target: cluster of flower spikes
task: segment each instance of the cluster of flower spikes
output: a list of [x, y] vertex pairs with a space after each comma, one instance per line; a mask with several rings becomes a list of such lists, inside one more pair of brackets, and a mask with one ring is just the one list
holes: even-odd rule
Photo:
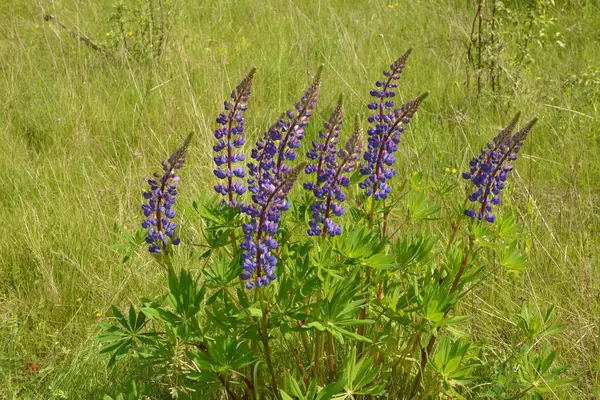
[[311, 191], [316, 198], [310, 208], [312, 216], [307, 233], [311, 236], [327, 235], [336, 236], [342, 233], [342, 227], [334, 221], [332, 216], [340, 217], [346, 212], [342, 204], [346, 197], [343, 189], [351, 183], [347, 174], [353, 171], [363, 150], [363, 138], [362, 131], [357, 120], [355, 129], [353, 134], [346, 144], [344, 149], [338, 151], [336, 146], [339, 140], [339, 134], [343, 121], [343, 106], [341, 100], [328, 121], [324, 126], [325, 130], [318, 133], [323, 142], [315, 140], [312, 148], [306, 156], [314, 162], [307, 165], [305, 169], [306, 174], [316, 174], [315, 182], [305, 182], [304, 188]]
[[395, 161], [394, 154], [397, 150], [402, 134], [428, 93], [423, 94], [417, 98], [409, 101], [397, 109], [394, 99], [398, 83], [411, 51], [409, 50], [390, 66], [390, 71], [384, 71], [385, 81], [376, 81], [376, 88], [369, 93], [375, 100], [367, 105], [368, 109], [375, 112], [367, 118], [370, 123], [375, 125], [368, 130], [368, 147], [363, 157], [364, 161], [360, 167], [360, 173], [367, 177], [360, 183], [360, 187], [365, 190], [367, 196], [373, 195], [375, 200], [386, 199], [393, 188], [386, 182], [396, 174], [395, 170], [391, 167]]
[[252, 80], [256, 70], [254, 67], [249, 73], [231, 93], [231, 99], [224, 102], [224, 110], [216, 120], [219, 125], [214, 134], [218, 142], [212, 148], [217, 154], [213, 157], [217, 168], [213, 171], [216, 177], [221, 180], [226, 180], [226, 184], [220, 183], [214, 187], [216, 192], [226, 197], [226, 201], [229, 206], [238, 206], [239, 202], [233, 195], [241, 195], [246, 192], [246, 187], [241, 180], [234, 181], [235, 177], [241, 179], [245, 177], [245, 169], [240, 166], [234, 167], [233, 163], [244, 161], [246, 156], [242, 153], [234, 153], [235, 149], [239, 149], [246, 143], [243, 135], [245, 130], [243, 113], [247, 108], [247, 102], [251, 94], [252, 86]]
[[245, 240], [242, 244], [242, 264], [244, 271], [239, 277], [247, 282], [246, 287], [250, 289], [256, 286], [264, 286], [276, 278], [275, 269], [278, 260], [273, 253], [279, 246], [274, 238], [278, 229], [281, 213], [287, 210], [289, 205], [285, 199], [298, 175], [298, 167], [293, 168], [285, 162], [297, 159], [295, 151], [300, 145], [304, 134], [304, 128], [308, 123], [316, 105], [321, 84], [321, 67], [313, 82], [296, 106], [296, 111], [289, 111], [280, 117], [257, 142], [251, 154], [252, 161], [248, 163], [248, 182], [252, 203], [242, 206], [241, 211], [251, 217], [251, 222], [244, 225]]
[[511, 162], [517, 160], [517, 155], [538, 119], [533, 119], [520, 130], [513, 134], [520, 115], [518, 113], [513, 120], [487, 145], [487, 149], [482, 149], [480, 155], [473, 158], [470, 162], [471, 168], [469, 172], [464, 172], [462, 176], [473, 183], [475, 191], [469, 195], [468, 200], [479, 205], [465, 210], [465, 214], [472, 218], [484, 219], [492, 224], [497, 219], [493, 211], [493, 205], [497, 205], [501, 202], [500, 193], [504, 188], [509, 172], [513, 170]]
[[179, 178], [176, 171], [182, 168], [185, 162], [187, 154], [187, 150], [192, 134], [190, 134], [183, 143], [167, 160], [162, 162], [163, 174], [153, 173], [154, 178], [148, 180], [149, 190], [143, 193], [143, 197], [147, 202], [142, 205], [142, 210], [146, 218], [142, 223], [142, 227], [148, 230], [145, 240], [149, 245], [149, 251], [152, 253], [161, 253], [169, 244], [178, 245], [181, 239], [173, 237], [177, 224], [172, 221], [176, 215], [173, 206], [176, 201], [177, 189], [177, 185]]

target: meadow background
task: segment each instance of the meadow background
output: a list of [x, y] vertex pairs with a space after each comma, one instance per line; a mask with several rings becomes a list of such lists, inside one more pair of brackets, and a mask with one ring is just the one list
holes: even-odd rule
[[[154, 0], [154, 21], [162, 21], [161, 29], [148, 28], [148, 0], [126, 2], [131, 10], [120, 29], [114, 0], [2, 0], [0, 10], [0, 398], [98, 398], [127, 381], [128, 364], [106, 369], [107, 357], [99, 354], [97, 321], [104, 319], [111, 304], [125, 305], [162, 292], [165, 278], [143, 248], [125, 264], [122, 253], [110, 246], [123, 240], [120, 227], [133, 233], [141, 223], [140, 202], [145, 180], [192, 129], [196, 134], [182, 178], [182, 237], [200, 238], [190, 203], [208, 193], [213, 183], [211, 155], [213, 121], [229, 92], [253, 65], [258, 69], [246, 122], [252, 138], [259, 136], [280, 113], [293, 105], [321, 63], [324, 67], [324, 81], [317, 113], [308, 131], [315, 132], [329, 114], [343, 91], [348, 115], [364, 112], [369, 91], [382, 70], [409, 47], [415, 48], [402, 79], [401, 92], [406, 100], [428, 89], [431, 93], [402, 142], [398, 158], [398, 182], [420, 170], [433, 181], [457, 180], [473, 155], [520, 109], [526, 119], [541, 119], [525, 147], [503, 206], [516, 212], [527, 227], [528, 269], [517, 275], [500, 272], [472, 296], [470, 313], [478, 338], [499, 343], [513, 327], [507, 318], [525, 301], [536, 313], [554, 303], [559, 321], [570, 325], [554, 341], [561, 363], [571, 364], [570, 374], [580, 378], [575, 388], [550, 398], [591, 398], [600, 395], [600, 360], [598, 348], [600, 297], [600, 156], [600, 2], [559, 0], [546, 5], [548, 23], [541, 21], [542, 36], [527, 45], [527, 58], [517, 68], [511, 61], [520, 45], [517, 35], [506, 34], [500, 58], [501, 90], [492, 91], [486, 77], [479, 94], [475, 86], [477, 72], [468, 69], [466, 51], [477, 2], [470, 0], [385, 2], [372, 0], [292, 1], [233, 0], [198, 1]], [[107, 49], [110, 57], [72, 37], [60, 23]], [[519, 16], [531, 2], [505, 1]], [[432, 221], [426, 228], [437, 234], [448, 221]], [[130, 41], [129, 53], [119, 38]]]

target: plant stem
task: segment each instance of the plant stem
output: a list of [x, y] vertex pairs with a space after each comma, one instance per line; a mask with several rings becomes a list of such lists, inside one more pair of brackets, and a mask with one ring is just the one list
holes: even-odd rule
[[[366, 300], [366, 296], [363, 304], [364, 306], [361, 310], [359, 314], [359, 320], [365, 320], [366, 316], [367, 298]], [[371, 268], [367, 267], [366, 279], [365, 286], [368, 286], [370, 282], [371, 276]], [[361, 342], [358, 345], [358, 353], [359, 357], [363, 355], [362, 354], [364, 344], [365, 343]], [[357, 329], [357, 333], [362, 336], [364, 335], [364, 324]]]
[[[420, 368], [415, 379], [412, 391], [409, 398], [413, 398], [417, 391], [422, 379], [428, 356], [432, 351], [436, 340], [436, 336], [432, 335], [429, 340], [428, 344], [425, 348], [421, 347], [421, 357]], [[469, 246], [461, 264], [461, 266], [453, 282], [449, 293], [451, 294], [455, 292], [467, 266], [471, 255], [473, 251], [473, 238], [469, 237]], [[445, 311], [443, 318], [447, 316], [452, 308], [452, 306]], [[436, 331], [440, 329], [437, 327]]]
[[305, 353], [306, 353], [307, 361], [310, 366], [311, 364], [311, 356], [310, 345], [307, 336], [306, 332], [300, 332], [300, 334], [302, 341]]
[[226, 379], [221, 375], [223, 374], [219, 374], [219, 379], [222, 384], [224, 387], [229, 397], [230, 397], [235, 400], [239, 400], [239, 397], [233, 392], [231, 390]]
[[332, 383], [335, 379], [335, 346], [333, 336], [330, 332], [327, 333], [328, 339], [328, 347], [329, 355], [328, 359], [329, 371], [329, 379]]
[[271, 353], [269, 345], [268, 330], [268, 314], [269, 312], [268, 307], [264, 300], [264, 295], [261, 290], [261, 294], [262, 314], [262, 323], [263, 325], [261, 335], [264, 348], [267, 365], [271, 376], [272, 388], [277, 399], [282, 400], [278, 389], [276, 377], [271, 357]]
[[317, 330], [315, 334], [315, 348], [314, 361], [314, 374], [318, 381], [319, 385], [323, 385], [324, 381], [323, 376], [323, 366], [322, 362], [323, 348], [323, 333]]
[[307, 376], [306, 371], [299, 348], [296, 346], [294, 348], [297, 364], [301, 371], [305, 385], [308, 386], [309, 384], [309, 380]]
[[[386, 210], [384, 212], [382, 228], [382, 238], [385, 240], [387, 232], [387, 219], [389, 214], [391, 210]], [[384, 199], [383, 202], [383, 207], [385, 210], [386, 204], [386, 199]]]

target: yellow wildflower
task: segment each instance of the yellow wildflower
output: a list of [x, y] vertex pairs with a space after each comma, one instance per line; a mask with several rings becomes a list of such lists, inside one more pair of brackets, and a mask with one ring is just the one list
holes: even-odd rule
[[95, 314], [97, 318], [98, 318], [102, 317], [102, 313], [100, 312], [98, 312]]
[[446, 173], [449, 173], [450, 172], [450, 168], [446, 167], [445, 170]]
[[129, 37], [133, 36], [133, 32], [131, 31], [129, 31], [128, 34], [128, 36], [131, 36]]
[[36, 29], [40, 28], [39, 27], [39, 25], [37, 24], [33, 27]]
[[453, 174], [456, 174], [457, 170], [456, 168], [453, 168], [452, 171]]

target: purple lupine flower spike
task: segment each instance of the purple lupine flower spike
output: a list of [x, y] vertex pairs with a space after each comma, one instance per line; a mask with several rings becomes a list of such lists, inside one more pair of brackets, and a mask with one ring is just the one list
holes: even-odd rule
[[390, 66], [390, 70], [384, 71], [385, 81], [376, 81], [376, 88], [369, 93], [376, 99], [366, 107], [375, 112], [367, 119], [374, 126], [368, 130], [368, 146], [360, 171], [366, 178], [359, 186], [365, 190], [367, 196], [373, 195], [375, 200], [386, 199], [391, 191], [391, 187], [386, 182], [394, 176], [396, 171], [391, 167], [395, 161], [394, 154], [398, 148], [402, 134], [422, 102], [427, 97], [428, 92], [404, 104], [399, 108], [395, 108], [395, 98], [399, 80], [411, 51], [410, 49]]
[[261, 183], [268, 181], [280, 172], [286, 172], [291, 168], [283, 161], [292, 161], [296, 159], [295, 149], [300, 146], [304, 130], [315, 107], [321, 83], [321, 74], [322, 68], [320, 68], [312, 84], [305, 93], [300, 102], [296, 104], [297, 114], [292, 111], [287, 111], [257, 140], [256, 146], [251, 153], [252, 161], [248, 163], [248, 179], [249, 191], [255, 195], [259, 192]]
[[319, 131], [318, 137], [322, 140], [314, 140], [312, 144], [312, 149], [306, 153], [307, 158], [314, 161], [306, 166], [305, 173], [309, 175], [315, 173], [315, 178], [314, 182], [309, 181], [304, 183], [304, 188], [311, 191], [321, 187], [328, 179], [327, 174], [331, 172], [325, 168], [328, 159], [335, 158], [337, 150], [336, 146], [339, 140], [339, 132], [341, 131], [344, 117], [344, 108], [341, 95], [337, 106], [327, 122], [324, 125], [325, 130]]
[[247, 206], [243, 206], [243, 211], [251, 217], [250, 222], [243, 225], [245, 237], [241, 245], [242, 253], [242, 266], [244, 271], [239, 277], [247, 282], [245, 286], [249, 289], [268, 285], [272, 280], [276, 279], [275, 267], [277, 263], [276, 251], [278, 244], [275, 238], [281, 217], [281, 213], [289, 208], [289, 204], [286, 198], [304, 165], [302, 164], [286, 172], [282, 171], [259, 184], [259, 189], [252, 197], [254, 204]]
[[316, 106], [319, 94], [321, 83], [322, 65], [318, 70], [313, 82], [299, 102], [295, 105], [296, 111], [288, 110], [285, 115], [288, 119], [280, 118], [278, 129], [279, 127], [280, 140], [277, 151], [278, 155], [276, 166], [277, 169], [282, 171], [289, 167], [285, 165], [285, 161], [293, 161], [298, 157], [294, 150], [300, 147], [301, 141], [304, 135], [304, 129], [308, 124], [310, 118]]
[[192, 137], [191, 133], [183, 143], [167, 160], [162, 162], [163, 174], [154, 173], [154, 178], [148, 180], [149, 190], [143, 193], [143, 197], [147, 202], [142, 205], [143, 214], [146, 218], [142, 223], [142, 227], [148, 230], [145, 240], [149, 245], [149, 251], [152, 253], [160, 253], [167, 248], [168, 244], [179, 245], [180, 239], [173, 236], [176, 228], [176, 223], [172, 221], [176, 215], [173, 206], [176, 201], [176, 196], [178, 193], [176, 185], [179, 181], [179, 176], [177, 176], [177, 170], [182, 168], [186, 159], [188, 146]]
[[[396, 159], [394, 154], [397, 150], [402, 134], [424, 99], [429, 95], [428, 91], [415, 99], [409, 101], [391, 112], [387, 113], [380, 106], [380, 113], [369, 117], [369, 122], [376, 122], [374, 127], [368, 130], [368, 147], [363, 157], [365, 162], [361, 163], [360, 173], [368, 177], [359, 184], [365, 191], [367, 196], [373, 195], [375, 200], [386, 199], [393, 188], [386, 182], [396, 174], [396, 170], [391, 167]], [[393, 101], [389, 100], [385, 103], [393, 107]]]
[[468, 198], [469, 202], [480, 203], [475, 207], [470, 208], [465, 211], [466, 215], [472, 218], [484, 219], [492, 224], [497, 219], [493, 211], [493, 205], [499, 204], [501, 200], [499, 194], [504, 187], [509, 173], [514, 168], [510, 162], [517, 159], [517, 155], [538, 119], [533, 119], [520, 130], [513, 134], [519, 118], [521, 114], [517, 114], [509, 124], [487, 145], [487, 149], [482, 149], [480, 155], [470, 161], [471, 170], [462, 174], [463, 178], [471, 181], [476, 189]]
[[321, 69], [320, 67], [315, 79], [302, 98], [296, 105], [296, 112], [288, 111], [260, 137], [251, 153], [252, 160], [248, 165], [248, 183], [251, 194], [252, 204], [242, 205], [241, 211], [250, 217], [251, 221], [243, 226], [245, 239], [241, 246], [244, 272], [239, 276], [247, 282], [246, 286], [249, 290], [255, 286], [264, 286], [277, 277], [274, 271], [277, 259], [271, 250], [277, 249], [278, 245], [274, 237], [278, 229], [281, 213], [289, 208], [286, 197], [297, 178], [302, 165], [293, 169], [284, 162], [296, 160], [295, 149], [299, 148], [304, 132], [304, 128], [308, 123], [316, 104], [321, 83]]
[[231, 99], [224, 102], [224, 110], [216, 120], [219, 126], [215, 131], [215, 138], [219, 141], [212, 147], [216, 154], [214, 160], [217, 168], [213, 171], [218, 179], [225, 180], [226, 184], [220, 183], [214, 187], [216, 192], [226, 197], [228, 206], [236, 206], [240, 204], [233, 195], [241, 195], [247, 190], [241, 180], [245, 175], [245, 169], [239, 166], [234, 167], [235, 163], [245, 160], [245, 155], [241, 153], [235, 153], [235, 150], [241, 148], [245, 142], [243, 135], [245, 129], [244, 124], [243, 112], [247, 109], [247, 102], [251, 94], [252, 82], [256, 69], [254, 67], [231, 94]]
[[363, 131], [359, 124], [357, 119], [355, 123], [355, 130], [343, 149], [325, 159], [324, 171], [322, 175], [326, 178], [323, 183], [312, 190], [317, 200], [309, 207], [313, 214], [312, 219], [309, 223], [310, 228], [307, 233], [311, 236], [325, 235], [336, 236], [342, 234], [342, 227], [334, 221], [333, 217], [340, 217], [345, 213], [345, 209], [342, 205], [346, 198], [346, 193], [342, 190], [350, 184], [350, 179], [348, 175], [354, 170], [363, 151]]

